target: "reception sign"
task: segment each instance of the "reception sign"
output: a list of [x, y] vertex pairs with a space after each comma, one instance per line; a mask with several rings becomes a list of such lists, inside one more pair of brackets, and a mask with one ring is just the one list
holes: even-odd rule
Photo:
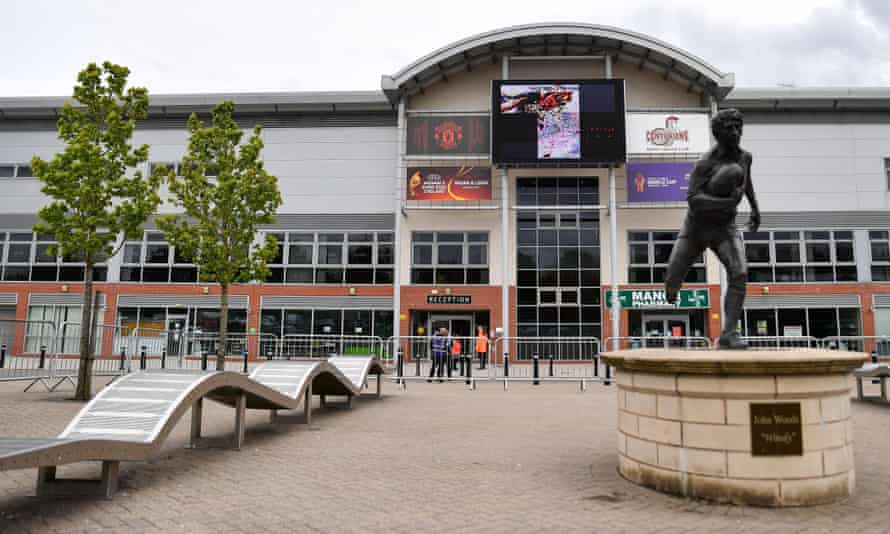
[[492, 196], [491, 187], [491, 169], [487, 167], [409, 167], [407, 171], [407, 188], [406, 201], [426, 200], [453, 201], [468, 201], [491, 200]]
[[711, 141], [710, 136], [708, 115], [704, 113], [647, 113], [628, 113], [627, 126], [628, 143], [627, 148], [628, 153], [635, 154], [700, 154], [705, 152], [709, 149]]
[[627, 175], [627, 201], [633, 203], [686, 201], [689, 185], [689, 178], [693, 166], [693, 162], [629, 162], [626, 167]]
[[486, 116], [447, 115], [435, 116], [412, 116], [407, 119], [407, 155], [488, 155], [490, 148], [490, 118]]

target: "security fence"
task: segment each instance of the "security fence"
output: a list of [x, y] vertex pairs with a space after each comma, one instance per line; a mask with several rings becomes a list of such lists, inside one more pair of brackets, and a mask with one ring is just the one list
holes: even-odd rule
[[713, 342], [709, 338], [697, 336], [627, 336], [623, 337], [607, 337], [603, 347], [605, 351], [619, 350], [652, 349], [673, 349], [696, 350], [707, 350], [713, 348]]
[[[0, 381], [29, 381], [28, 389], [39, 382], [48, 389], [52, 387], [49, 383], [51, 379], [52, 365], [52, 352], [56, 339], [56, 326], [50, 321], [0, 320]], [[22, 335], [29, 340], [35, 350], [29, 352], [15, 345], [17, 339], [22, 339]]]

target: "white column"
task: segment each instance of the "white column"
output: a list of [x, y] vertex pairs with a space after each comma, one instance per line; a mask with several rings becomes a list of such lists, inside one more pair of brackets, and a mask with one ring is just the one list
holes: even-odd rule
[[394, 224], [393, 255], [393, 334], [395, 338], [395, 345], [392, 349], [393, 364], [395, 364], [398, 354], [401, 321], [400, 317], [401, 249], [402, 192], [406, 182], [404, 162], [404, 156], [406, 148], [406, 102], [404, 96], [400, 96], [398, 107], [397, 152], [397, 164], [395, 184]]
[[[501, 183], [501, 250], [502, 272], [502, 315], [501, 320], [504, 338], [509, 336], [509, 323], [510, 313], [509, 309], [510, 267], [512, 263], [509, 256], [509, 216], [510, 212], [509, 195], [510, 188], [509, 183], [509, 175], [506, 168], [502, 168], [500, 173]], [[509, 57], [505, 54], [502, 58], [502, 79], [509, 80]], [[494, 114], [498, 111], [493, 108], [490, 113]]]
[[[610, 317], [611, 321], [611, 335], [613, 339], [612, 350], [619, 350], [620, 325], [621, 311], [619, 305], [618, 267], [617, 262], [618, 253], [617, 246], [617, 200], [615, 170], [613, 164], [608, 167], [609, 193], [610, 255], [611, 301]], [[605, 79], [612, 79], [612, 59], [611, 55], [606, 54], [604, 61]]]

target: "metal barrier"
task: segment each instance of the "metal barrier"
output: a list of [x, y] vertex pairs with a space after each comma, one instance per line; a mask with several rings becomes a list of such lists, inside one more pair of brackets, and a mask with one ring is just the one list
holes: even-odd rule
[[604, 347], [605, 351], [643, 349], [649, 348], [668, 349], [697, 350], [706, 350], [712, 348], [712, 341], [706, 337], [696, 336], [626, 336], [622, 337], [610, 337], [605, 340]]
[[[784, 350], [794, 348], [821, 348], [821, 344], [819, 339], [809, 336], [741, 336], [741, 340], [745, 341], [748, 345], [748, 350]], [[713, 343], [715, 348], [719, 345], [716, 338]]]
[[324, 334], [290, 334], [281, 338], [273, 355], [270, 357], [268, 343], [265, 352], [260, 352], [263, 356], [272, 359], [312, 358], [326, 358], [337, 355], [374, 356], [381, 360], [384, 355], [384, 344], [382, 338], [375, 336]]
[[433, 356], [432, 347], [434, 336], [392, 336], [384, 344], [385, 349], [383, 358], [394, 370], [394, 379], [401, 384], [406, 380], [415, 380], [468, 381], [468, 377], [474, 380], [488, 380], [492, 369], [491, 356], [492, 342], [481, 363], [475, 353], [475, 337], [465, 336], [453, 336], [448, 339], [460, 341], [459, 352], [452, 352], [453, 344], [447, 346], [445, 355], [439, 367]]
[[600, 339], [593, 337], [510, 337], [495, 338], [493, 351], [494, 361], [492, 379], [502, 381], [506, 390], [510, 381], [523, 382], [531, 382], [536, 385], [542, 382], [578, 382], [582, 390], [586, 389], [587, 382], [602, 382], [607, 385], [611, 382], [611, 369], [600, 361]]
[[890, 357], [890, 336], [832, 336], [821, 339], [821, 348], [828, 350], [832, 350], [862, 352], [870, 354], [874, 357]]
[[[29, 381], [26, 391], [39, 382], [48, 390], [53, 387], [48, 383], [52, 378], [52, 356], [56, 341], [56, 325], [50, 321], [36, 320], [0, 320], [0, 381]], [[16, 345], [17, 340], [23, 337], [22, 348]]]
[[[80, 364], [80, 358], [81, 324], [71, 322], [62, 322], [59, 327], [52, 358], [52, 378], [57, 381], [50, 390], [55, 389], [64, 382], [68, 382], [75, 386]], [[129, 327], [100, 324], [96, 324], [96, 337], [93, 341], [93, 357], [92, 376], [118, 376], [130, 371], [132, 366], [128, 363], [122, 368], [120, 355], [114, 353], [114, 341], [120, 339], [131, 339]], [[106, 339], [112, 339], [111, 347], [106, 351]], [[128, 350], [128, 354], [132, 355], [132, 350]]]

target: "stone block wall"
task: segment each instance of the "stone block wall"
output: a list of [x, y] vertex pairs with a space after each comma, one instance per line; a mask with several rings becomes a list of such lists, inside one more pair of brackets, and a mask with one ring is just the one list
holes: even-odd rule
[[[836, 501], [849, 495], [854, 488], [853, 440], [850, 416], [850, 382], [847, 374], [725, 376], [713, 375], [660, 374], [619, 370], [617, 374], [619, 471], [623, 476], [636, 483], [669, 493], [723, 502], [769, 506], [811, 505]], [[803, 436], [803, 456], [751, 456], [750, 403], [800, 402]]]

